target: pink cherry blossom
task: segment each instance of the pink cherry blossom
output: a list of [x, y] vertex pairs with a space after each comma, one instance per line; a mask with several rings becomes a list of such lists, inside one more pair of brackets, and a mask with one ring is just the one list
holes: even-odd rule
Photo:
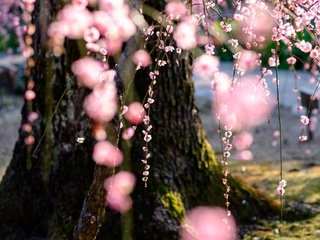
[[110, 167], [114, 167], [119, 166], [122, 162], [123, 157], [122, 154], [118, 148], [117, 148], [109, 142], [107, 141], [101, 141], [97, 143], [96, 143], [94, 147], [93, 154], [92, 156], [95, 162], [100, 165], [104, 165]]
[[303, 115], [301, 116], [300, 117], [300, 121], [304, 126], [308, 125], [310, 120], [309, 119], [307, 116]]
[[319, 47], [318, 47], [314, 48], [314, 49], [310, 51], [310, 57], [314, 59], [318, 58], [320, 54]]
[[33, 100], [36, 96], [35, 92], [32, 90], [26, 90], [24, 95], [25, 99], [29, 101]]
[[99, 77], [101, 73], [104, 69], [103, 65], [98, 61], [90, 57], [86, 57], [76, 61], [72, 64], [71, 68], [73, 72], [77, 77], [78, 79], [78, 83], [80, 86], [84, 86], [92, 89], [93, 88], [99, 83], [101, 82]]
[[85, 30], [91, 26], [93, 22], [93, 18], [91, 13], [90, 12], [90, 11], [85, 8], [80, 8], [74, 5], [67, 5], [58, 13], [57, 20], [61, 22], [67, 27], [66, 36], [67, 37], [71, 39], [78, 39], [82, 38], [83, 35]]
[[94, 123], [93, 128], [93, 134], [94, 138], [98, 141], [102, 141], [106, 140], [107, 137], [106, 126], [104, 123]]
[[185, 4], [180, 1], [176, 0], [178, 1], [172, 1], [167, 4], [165, 8], [165, 11], [167, 15], [170, 19], [178, 19], [183, 16], [187, 13], [187, 8]]
[[296, 62], [297, 61], [295, 57], [292, 56], [286, 59], [286, 60], [288, 64], [294, 65]]
[[138, 124], [138, 123], [142, 122], [145, 115], [145, 111], [141, 103], [137, 102], [133, 102], [128, 106], [128, 110], [125, 114], [125, 118], [130, 122], [134, 124]]
[[[94, 25], [107, 40], [115, 40], [121, 44], [119, 45], [121, 45], [123, 41], [127, 41], [134, 34], [136, 30], [136, 26], [128, 16], [126, 12], [119, 11], [114, 13], [110, 14], [108, 12], [99, 10], [101, 11], [96, 11], [93, 13], [94, 19]], [[107, 50], [110, 51], [110, 49]]]
[[284, 189], [287, 185], [287, 181], [282, 179], [283, 180], [279, 181], [279, 184], [277, 189], [276, 189], [279, 195], [282, 196], [284, 195], [285, 191], [285, 189]]
[[277, 57], [271, 57], [268, 59], [268, 63], [270, 67], [274, 67], [279, 66], [279, 58]]
[[142, 49], [140, 49], [135, 52], [132, 57], [132, 61], [137, 65], [142, 67], [146, 67], [151, 64], [151, 58], [148, 52]]
[[91, 27], [87, 29], [84, 32], [84, 33], [83, 37], [86, 42], [90, 43], [95, 42], [100, 38], [100, 34], [98, 30], [94, 27]]
[[88, 1], [86, 0], [72, 0], [72, 4], [78, 7], [82, 8], [86, 8], [88, 4]]
[[32, 131], [32, 127], [31, 124], [27, 123], [23, 124], [21, 127], [22, 131], [27, 132], [31, 132]]
[[116, 88], [114, 84], [108, 83], [103, 82], [94, 88], [92, 93], [87, 96], [84, 101], [83, 107], [88, 116], [94, 120], [94, 121], [103, 123], [104, 122], [108, 122], [112, 120], [117, 110], [117, 92]]
[[116, 76], [116, 71], [111, 69], [112, 70], [108, 70], [101, 72], [99, 76], [100, 82], [110, 82], [110, 83], [114, 82], [114, 80]]
[[231, 84], [231, 80], [229, 76], [226, 73], [220, 72], [216, 73], [215, 72], [214, 78], [211, 82], [211, 88], [218, 96], [219, 98], [220, 94], [224, 94], [228, 92], [230, 90]]
[[204, 54], [203, 54], [194, 61], [193, 68], [193, 73], [205, 79], [207, 79], [213, 76], [214, 73], [218, 71], [219, 63], [219, 61], [217, 57], [212, 56]]
[[304, 41], [306, 40], [302, 40], [300, 41], [296, 43], [295, 42], [295, 46], [301, 50], [303, 52], [307, 53], [311, 51], [312, 50], [312, 46], [311, 43]]
[[119, 213], [124, 213], [126, 212], [131, 208], [132, 204], [132, 200], [129, 195], [132, 192], [135, 185], [135, 178], [133, 174], [129, 172], [122, 171], [113, 176], [106, 179], [104, 183], [104, 187], [107, 191], [106, 202], [109, 206], [115, 210], [121, 212]]
[[108, 12], [112, 12], [121, 10], [124, 6], [124, 1], [122, 0], [99, 0], [99, 5], [100, 9], [104, 10]]
[[184, 18], [185, 21], [180, 22], [177, 26], [173, 34], [173, 37], [176, 42], [178, 47], [185, 50], [189, 50], [195, 47], [196, 47], [197, 43], [196, 34], [196, 24], [194, 20], [190, 19], [190, 16], [188, 19]]
[[233, 143], [236, 149], [239, 150], [244, 150], [250, 148], [253, 142], [253, 137], [251, 133], [246, 131], [244, 131], [239, 134], [233, 137]]
[[278, 194], [281, 196], [283, 196], [285, 193], [285, 189], [283, 188], [278, 187], [277, 189], [276, 189]]
[[241, 70], [245, 71], [253, 69], [257, 66], [257, 61], [259, 57], [257, 53], [253, 51], [247, 50], [243, 50], [240, 55], [240, 57], [237, 62]]
[[209, 0], [193, 0], [192, 3], [192, 12], [195, 14], [203, 14], [204, 12], [204, 7], [203, 2], [207, 2]]
[[30, 135], [31, 136], [27, 136], [24, 140], [25, 144], [29, 146], [33, 145], [35, 141], [35, 140], [34, 136]]
[[130, 127], [123, 131], [122, 138], [125, 140], [130, 140], [133, 136], [135, 132], [134, 128]]
[[299, 136], [299, 141], [302, 142], [309, 140], [308, 139], [308, 137], [303, 135], [301, 136]]
[[227, 210], [221, 208], [215, 207], [207, 207], [201, 206], [193, 209], [188, 213], [186, 218], [182, 222], [180, 233], [181, 240], [195, 240], [193, 239], [202, 240], [236, 240], [236, 227], [235, 222], [232, 216], [228, 216]]
[[240, 150], [242, 151], [237, 151], [236, 153], [236, 157], [240, 159], [241, 160], [247, 161], [251, 161], [253, 159], [253, 155], [251, 151], [249, 150]]
[[287, 186], [287, 181], [285, 180], [281, 180], [279, 183], [279, 187], [282, 187], [283, 188]]
[[32, 123], [33, 122], [37, 120], [39, 116], [38, 113], [34, 112], [30, 112], [28, 116], [28, 121]]
[[216, 114], [219, 116], [222, 123], [228, 126], [232, 126], [235, 130], [244, 130], [258, 125], [265, 120], [271, 108], [269, 103], [266, 97], [265, 89], [260, 82], [253, 78], [247, 78], [235, 84], [233, 88], [233, 91], [224, 93], [219, 95], [219, 101], [214, 105], [216, 108]]

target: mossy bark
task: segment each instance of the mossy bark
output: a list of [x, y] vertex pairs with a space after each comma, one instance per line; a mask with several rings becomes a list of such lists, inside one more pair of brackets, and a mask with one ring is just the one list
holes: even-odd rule
[[[32, 148], [26, 147], [24, 143], [25, 134], [20, 128], [19, 138], [16, 143], [12, 160], [0, 185], [0, 239], [6, 239], [9, 235], [11, 239], [27, 239], [32, 236], [47, 237], [51, 239], [71, 239], [73, 229], [78, 218], [84, 197], [92, 178], [94, 166], [91, 156], [93, 141], [91, 135], [91, 122], [85, 115], [82, 108], [82, 103], [87, 91], [78, 87], [75, 79], [72, 75], [70, 69], [71, 62], [80, 57], [80, 49], [75, 41], [66, 41], [66, 53], [61, 57], [57, 58], [51, 55], [47, 48], [48, 38], [46, 33], [48, 25], [52, 21], [57, 10], [63, 3], [58, 0], [42, 0], [36, 2], [34, 21], [37, 27], [37, 31], [34, 36], [35, 59], [36, 65], [32, 72], [33, 79], [36, 85], [35, 89], [37, 96], [32, 105], [32, 110], [37, 112], [40, 116], [33, 126], [33, 130], [36, 141]], [[22, 110], [22, 124], [26, 122], [27, 116], [27, 103]], [[85, 144], [78, 144], [76, 140], [80, 135], [86, 138]]]

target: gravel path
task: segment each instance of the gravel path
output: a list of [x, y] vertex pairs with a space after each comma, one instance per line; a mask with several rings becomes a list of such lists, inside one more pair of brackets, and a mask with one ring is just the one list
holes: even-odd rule
[[[306, 162], [320, 165], [319, 159], [320, 153], [320, 126], [318, 125], [312, 141], [300, 143], [298, 139], [301, 133], [300, 115], [292, 113], [291, 108], [282, 106], [281, 109], [282, 136], [283, 140], [283, 157], [284, 161], [295, 160], [307, 161]], [[256, 128], [251, 130], [254, 137], [254, 141], [251, 150], [253, 154], [253, 161], [259, 162], [267, 160], [277, 164], [280, 158], [279, 153], [279, 138], [273, 136], [275, 131], [278, 130], [278, 119], [275, 108], [270, 118], [270, 123], [265, 123]], [[221, 152], [220, 139], [217, 133], [217, 126], [212, 114], [211, 105], [211, 99], [208, 97], [199, 97], [198, 95], [197, 101], [201, 118], [210, 142], [217, 153]], [[308, 135], [306, 129], [304, 131], [304, 135]]]
[[0, 182], [4, 174], [6, 167], [9, 165], [12, 155], [15, 143], [18, 137], [18, 129], [20, 124], [21, 118], [20, 114], [22, 103], [22, 97], [10, 96], [1, 96], [4, 102], [0, 110]]

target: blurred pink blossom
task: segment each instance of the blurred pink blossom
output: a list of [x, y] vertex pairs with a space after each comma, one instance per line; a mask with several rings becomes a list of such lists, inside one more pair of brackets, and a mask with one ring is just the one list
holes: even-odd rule
[[128, 128], [123, 131], [122, 138], [126, 140], [130, 140], [133, 136], [135, 132], [134, 128], [130, 127], [131, 128]]
[[237, 62], [239, 66], [240, 69], [244, 71], [250, 70], [254, 69], [257, 65], [257, 61], [259, 58], [258, 54], [256, 52], [248, 50], [243, 50], [241, 53], [240, 57]]
[[271, 109], [268, 99], [266, 99], [266, 93], [264, 88], [260, 82], [253, 78], [248, 78], [241, 81], [242, 82], [237, 82], [233, 87], [233, 91], [231, 91], [218, 95], [219, 99], [214, 105], [216, 108], [215, 110], [217, 115], [219, 116], [222, 123], [228, 126], [232, 126], [234, 130], [243, 130], [251, 128], [256, 126], [263, 122], [266, 118], [268, 114]]
[[28, 116], [28, 121], [32, 123], [33, 122], [37, 120], [39, 116], [38, 113], [34, 112], [30, 112]]
[[173, 37], [176, 42], [178, 47], [185, 50], [189, 50], [195, 47], [196, 47], [197, 43], [196, 34], [196, 22], [190, 17], [186, 18], [183, 18], [182, 22], [179, 23], [176, 28], [173, 34]]
[[193, 74], [198, 75], [203, 78], [206, 79], [213, 77], [213, 74], [218, 71], [219, 63], [219, 62], [218, 58], [210, 55], [209, 55], [204, 54], [197, 58], [196, 58], [193, 64]]
[[296, 59], [296, 58], [292, 56], [286, 59], [286, 60], [288, 64], [293, 65], [295, 64], [297, 60]]
[[145, 111], [144, 108], [141, 103], [137, 102], [133, 102], [128, 106], [128, 110], [125, 114], [125, 118], [130, 122], [134, 124], [138, 124], [138, 123], [142, 122], [145, 115]]
[[180, 233], [181, 240], [236, 240], [236, 227], [235, 222], [232, 216], [228, 216], [227, 210], [221, 208], [215, 207], [205, 207], [201, 206], [193, 209], [187, 214], [187, 216], [182, 223]]
[[285, 191], [285, 189], [284, 189], [287, 185], [287, 181], [282, 179], [283, 180], [279, 181], [279, 184], [277, 189], [276, 189], [279, 195], [282, 196], [284, 195]]
[[91, 26], [93, 22], [93, 18], [91, 13], [90, 12], [90, 11], [85, 8], [80, 8], [74, 5], [67, 5], [58, 13], [57, 20], [65, 25], [67, 29], [66, 33], [66, 37], [70, 38], [71, 39], [78, 39], [82, 38], [83, 35], [85, 30]]
[[31, 132], [32, 131], [32, 127], [31, 124], [27, 123], [23, 124], [21, 127], [22, 131], [27, 132]]
[[99, 52], [100, 48], [100, 46], [98, 44], [94, 43], [87, 43], [86, 46], [87, 49], [92, 52]]
[[124, 6], [124, 1], [122, 0], [99, 0], [99, 5], [100, 9], [104, 10], [111, 13], [115, 11], [117, 11], [121, 10]]
[[88, 1], [86, 0], [72, 0], [72, 4], [78, 7], [82, 8], [86, 8], [88, 4]]
[[142, 49], [140, 49], [135, 52], [132, 57], [132, 61], [137, 65], [142, 67], [146, 67], [151, 64], [151, 58], [148, 52]]
[[211, 89], [216, 92], [218, 99], [220, 94], [224, 94], [230, 90], [231, 82], [231, 80], [229, 76], [225, 73], [221, 72], [217, 72], [214, 76], [214, 78], [211, 82]]
[[111, 177], [105, 180], [104, 185], [105, 190], [106, 188], [107, 194], [106, 199], [106, 203], [110, 205], [110, 207], [117, 211], [121, 212], [119, 213], [124, 213], [128, 211], [132, 206], [132, 200], [129, 195], [132, 192], [135, 185], [135, 178], [133, 174], [129, 172], [122, 171]]
[[282, 187], [283, 188], [287, 186], [287, 181], [285, 180], [281, 180], [279, 183], [279, 187]]
[[302, 142], [309, 140], [308, 139], [308, 137], [303, 135], [299, 136], [299, 141]]
[[94, 138], [98, 141], [102, 141], [106, 140], [107, 136], [106, 129], [106, 127], [104, 123], [94, 123], [93, 128], [93, 134]]
[[253, 142], [253, 136], [250, 132], [246, 131], [241, 132], [241, 133], [236, 135], [233, 139], [233, 143], [234, 145], [237, 150], [244, 150], [250, 148]]
[[251, 161], [253, 159], [253, 155], [251, 151], [249, 150], [241, 150], [236, 152], [236, 157], [240, 159], [241, 160], [247, 161]]
[[92, 156], [95, 162], [100, 165], [104, 165], [110, 167], [115, 167], [119, 166], [122, 162], [123, 158], [121, 151], [116, 147], [114, 145], [107, 141], [101, 141], [96, 143], [93, 150], [93, 154]]
[[183, 16], [187, 13], [187, 8], [185, 4], [178, 0], [168, 2], [165, 8], [166, 13], [169, 18], [172, 19], [178, 19]]
[[32, 90], [26, 90], [24, 95], [25, 99], [29, 101], [33, 100], [36, 96], [35, 92]]
[[117, 110], [117, 93], [115, 85], [111, 83], [107, 83], [103, 82], [95, 87], [91, 93], [85, 98], [84, 102], [83, 107], [88, 116], [94, 120], [94, 121], [103, 123], [104, 122], [108, 122], [112, 120]]
[[98, 30], [94, 27], [89, 27], [91, 28], [87, 28], [84, 32], [83, 37], [86, 42], [90, 43], [95, 42], [100, 38], [100, 34]]
[[101, 82], [99, 77], [101, 73], [104, 69], [102, 63], [90, 57], [86, 57], [76, 61], [72, 64], [71, 68], [73, 72], [77, 77], [78, 79], [78, 83], [80, 86], [84, 86], [92, 89], [93, 88], [99, 83]]
[[31, 136], [27, 136], [24, 140], [25, 144], [29, 146], [34, 144], [35, 140], [34, 136], [30, 135]]

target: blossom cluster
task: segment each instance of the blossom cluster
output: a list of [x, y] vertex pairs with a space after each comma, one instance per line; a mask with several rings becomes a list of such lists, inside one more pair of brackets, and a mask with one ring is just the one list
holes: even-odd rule
[[[103, 55], [107, 54], [112, 55], [118, 53], [121, 49], [123, 42], [127, 41], [136, 31], [136, 26], [130, 17], [130, 10], [123, 0], [116, 1], [108, 0], [93, 1], [81, 0], [73, 0], [71, 4], [66, 5], [58, 14], [57, 21], [51, 24], [48, 33], [51, 38], [51, 46], [56, 54], [61, 54], [63, 50], [63, 45], [65, 37], [72, 39], [83, 39], [87, 42], [86, 47], [92, 52], [99, 52]], [[94, 6], [98, 3], [99, 10], [93, 11], [89, 11], [87, 8], [88, 5]]]
[[[25, 44], [23, 37], [25, 32], [24, 29], [24, 24], [22, 24], [22, 16], [27, 23], [31, 19], [26, 19], [27, 15], [25, 14], [21, 15], [20, 6], [23, 5], [25, 9], [29, 10], [29, 12], [33, 12], [33, 3], [36, 1], [22, 1], [22, 5], [20, 0], [0, 0], [0, 28], [1, 44], [7, 45], [6, 44], [12, 36], [10, 35], [12, 31], [16, 37], [19, 44], [20, 51], [22, 50]], [[12, 52], [12, 49], [8, 49], [9, 53]]]
[[[65, 38], [74, 39], [84, 39], [87, 49], [91, 54], [73, 62], [71, 69], [77, 78], [78, 85], [92, 90], [86, 97], [83, 103], [83, 108], [86, 113], [92, 120], [94, 125], [93, 134], [97, 142], [94, 147], [92, 157], [96, 164], [114, 168], [122, 164], [123, 160], [123, 155], [119, 148], [109, 141], [106, 130], [107, 124], [117, 115], [119, 102], [118, 91], [116, 85], [117, 72], [110, 67], [107, 61], [107, 57], [121, 52], [122, 44], [135, 34], [136, 26], [130, 17], [130, 9], [123, 1], [99, 0], [101, 1], [73, 0], [70, 4], [66, 5], [57, 15], [57, 20], [50, 25], [48, 33], [51, 38], [50, 43], [54, 53], [57, 55], [63, 54], [63, 45]], [[131, 207], [132, 201], [129, 195], [132, 191], [135, 184], [135, 176], [131, 173], [121, 171], [105, 180], [106, 202], [110, 207], [122, 213], [128, 211]], [[144, 115], [144, 110], [140, 103], [133, 103], [128, 106], [122, 105], [121, 110], [120, 117], [124, 116], [128, 121], [134, 124], [141, 122]], [[133, 55], [133, 61], [144, 68], [148, 63], [147, 55], [142, 49]], [[123, 139], [129, 139], [134, 133], [135, 128], [131, 127], [123, 132]], [[99, 9], [92, 11], [88, 10], [88, 6], [95, 7]], [[78, 143], [84, 143], [84, 138], [78, 138]], [[121, 122], [120, 130], [124, 126]]]
[[278, 194], [281, 196], [283, 196], [285, 192], [285, 188], [287, 185], [287, 181], [285, 180], [281, 180], [280, 182], [279, 180], [279, 185], [277, 189], [276, 189]]

